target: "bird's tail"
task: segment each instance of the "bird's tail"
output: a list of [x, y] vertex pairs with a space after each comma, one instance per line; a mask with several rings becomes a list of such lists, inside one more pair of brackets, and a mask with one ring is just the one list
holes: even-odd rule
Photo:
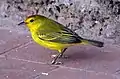
[[99, 41], [91, 40], [87, 39], [83, 39], [82, 42], [84, 44], [90, 44], [94, 46], [101, 47], [105, 46], [104, 45], [104, 43]]

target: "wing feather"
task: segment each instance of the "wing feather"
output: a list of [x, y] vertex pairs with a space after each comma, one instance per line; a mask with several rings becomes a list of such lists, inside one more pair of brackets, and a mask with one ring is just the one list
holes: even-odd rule
[[[82, 38], [79, 36], [74, 32], [68, 28], [64, 27], [63, 25], [52, 20], [48, 20], [44, 23], [49, 23], [42, 26], [47, 28], [43, 29], [38, 29], [37, 34], [39, 37], [39, 39], [46, 41], [54, 42], [59, 43], [67, 44], [72, 43], [80, 43]], [[50, 26], [45, 26], [48, 25]]]

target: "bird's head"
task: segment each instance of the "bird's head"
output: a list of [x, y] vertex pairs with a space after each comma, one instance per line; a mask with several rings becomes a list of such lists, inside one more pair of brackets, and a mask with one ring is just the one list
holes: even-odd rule
[[25, 24], [29, 29], [34, 29], [39, 27], [40, 25], [44, 20], [44, 16], [38, 15], [32, 15], [28, 17], [24, 20], [24, 21], [18, 24], [19, 25]]

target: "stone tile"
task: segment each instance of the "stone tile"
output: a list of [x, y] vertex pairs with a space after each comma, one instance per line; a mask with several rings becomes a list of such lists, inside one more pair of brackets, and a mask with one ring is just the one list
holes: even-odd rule
[[[119, 68], [120, 70], [120, 62], [119, 64], [120, 57], [119, 59], [120, 55], [120, 54], [118, 49], [115, 49], [116, 47], [107, 46], [103, 48], [98, 48], [91, 46], [84, 46], [76, 45], [78, 46], [74, 46], [69, 48], [68, 49], [65, 53], [65, 55], [69, 56], [69, 58], [68, 59], [62, 58], [57, 61], [59, 61], [63, 62], [62, 66], [77, 68], [81, 69], [90, 70], [98, 72], [112, 73], [114, 74]], [[34, 43], [29, 44], [25, 47], [22, 47], [18, 49], [10, 51], [7, 55], [9, 58], [14, 58], [23, 59], [27, 60], [40, 62], [45, 63], [50, 62], [51, 60], [51, 59], [50, 55], [54, 53], [50, 53], [55, 51], [52, 51], [43, 47], [42, 47], [37, 44], [33, 42]]]
[[64, 68], [61, 68], [54, 70], [46, 76], [42, 75], [35, 79], [117, 79], [114, 75], [102, 73], [98, 73], [89, 71], [78, 70], [76, 69]]
[[0, 69], [0, 79], [34, 79], [34, 77], [36, 77], [38, 75], [42, 75], [42, 73], [45, 73], [50, 72], [50, 71], [55, 69], [59, 67], [55, 66], [54, 66], [42, 64], [36, 62], [32, 62], [23, 60], [13, 59], [9, 59], [5, 60], [4, 57], [0, 57], [0, 64], [1, 62]]
[[[47, 69], [46, 65], [45, 65], [46, 63], [51, 61], [51, 55], [54, 54], [55, 51], [50, 50], [40, 46], [34, 42], [28, 43], [27, 45], [23, 45], [26, 43], [32, 40], [30, 39], [32, 38], [28, 37], [28, 34], [19, 34], [15, 32], [10, 32], [7, 30], [8, 31], [1, 30], [0, 37], [1, 37], [0, 42], [0, 52], [3, 52], [12, 48], [22, 45], [22, 46], [13, 50], [9, 51], [5, 54], [4, 55], [7, 55], [7, 59], [10, 59], [8, 60], [0, 59], [0, 61], [4, 61], [0, 67], [1, 70], [0, 74], [2, 74], [1, 78], [2, 79], [7, 75], [4, 76], [3, 74], [6, 74], [10, 76], [14, 74], [20, 73], [18, 74], [21, 75], [25, 75], [21, 73], [23, 72], [18, 73], [20, 72], [19, 71], [23, 71], [23, 70], [18, 68], [18, 71], [16, 69], [14, 73], [14, 67], [9, 69], [10, 70], [5, 70], [4, 67], [7, 67], [7, 63], [8, 64], [8, 68], [11, 67], [10, 64], [15, 62], [15, 65], [20, 65], [21, 63], [17, 61], [22, 61], [26, 63], [27, 62], [31, 68], [33, 68], [35, 67], [30, 64], [36, 63], [42, 65], [44, 64]], [[118, 49], [119, 47], [108, 45], [107, 45], [103, 48], [99, 48], [91, 46], [90, 46], [76, 45], [78, 46], [69, 47], [67, 51], [66, 50], [65, 55], [69, 56], [69, 58], [65, 59], [66, 58], [62, 58], [57, 61], [60, 61], [64, 63], [61, 65], [60, 66], [64, 67], [81, 69], [87, 71], [92, 71], [98, 73], [114, 74], [117, 75], [119, 78], [119, 72], [116, 74], [116, 71], [120, 70], [120, 62], [119, 64], [120, 58], [120, 49]], [[24, 73], [26, 73], [25, 77], [23, 76], [25, 79], [27, 74], [27, 78], [33, 71], [34, 70], [27, 69], [31, 71], [24, 71]], [[40, 69], [38, 66], [38, 70], [41, 69], [45, 69], [41, 67], [40, 66]], [[85, 71], [84, 73], [80, 71], [80, 73], [84, 75]], [[10, 71], [9, 73], [5, 72], [3, 71]], [[65, 69], [62, 69], [62, 73], [63, 71]], [[101, 76], [99, 74], [100, 78], [101, 79]], [[0, 56], [1, 57], [3, 57], [3, 54], [2, 56]], [[77, 73], [76, 70], [75, 72]], [[4, 65], [5, 63], [5, 66]], [[37, 75], [37, 72], [36, 73]], [[14, 77], [15, 79], [15, 76]]]
[[112, 46], [108, 46], [101, 49], [94, 47], [88, 46], [84, 46], [86, 47], [82, 46], [85, 48], [81, 48], [80, 46], [76, 46], [72, 47], [66, 51], [66, 54], [70, 57], [67, 59], [62, 59], [60, 60], [64, 62], [63, 66], [71, 67], [76, 68], [84, 69], [88, 70], [92, 70], [98, 72], [114, 73], [116, 72], [116, 70], [120, 69], [120, 50], [116, 49], [116, 47]]
[[21, 45], [26, 43], [30, 41], [31, 39], [29, 35], [27, 34], [18, 34], [18, 33], [13, 31], [0, 29], [0, 53], [2, 53], [10, 50]]
[[51, 57], [52, 53], [50, 53], [55, 51], [52, 51], [43, 47], [42, 47], [34, 42], [33, 42], [24, 47], [19, 48], [15, 50], [13, 50], [6, 54], [4, 55], [7, 55], [8, 58], [15, 58], [28, 60], [40, 62], [46, 63], [51, 62], [52, 58]]

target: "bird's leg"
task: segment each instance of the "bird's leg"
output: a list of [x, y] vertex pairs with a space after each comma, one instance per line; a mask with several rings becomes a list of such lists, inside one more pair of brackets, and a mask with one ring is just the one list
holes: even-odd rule
[[58, 53], [52, 61], [51, 63], [54, 64], [56, 64], [56, 61], [57, 59], [62, 57], [67, 48], [64, 48], [61, 53]]
[[59, 54], [57, 54], [55, 58], [52, 60], [51, 64], [56, 64], [56, 61], [61, 54], [60, 52]]
[[[59, 58], [63, 57], [63, 55], [67, 48], [64, 48], [61, 53], [60, 52]], [[65, 58], [66, 58], [66, 57], [65, 56]]]

